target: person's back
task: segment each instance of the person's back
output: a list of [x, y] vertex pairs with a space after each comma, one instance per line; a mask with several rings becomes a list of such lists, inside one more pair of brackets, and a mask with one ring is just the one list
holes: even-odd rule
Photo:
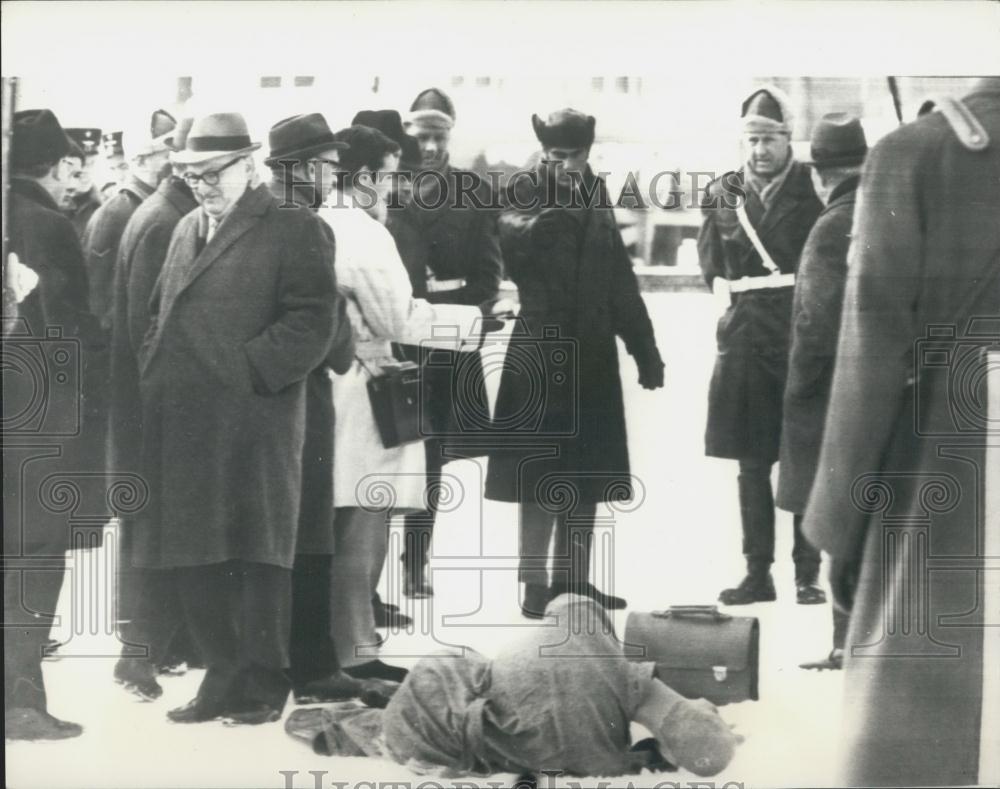
[[[850, 785], [963, 784], [984, 782], [977, 769], [982, 748], [995, 748], [995, 743], [980, 744], [986, 627], [962, 615], [982, 608], [989, 574], [974, 569], [991, 550], [983, 511], [986, 417], [976, 393], [985, 379], [985, 348], [997, 341], [997, 317], [1000, 313], [1000, 206], [1000, 79], [989, 79], [958, 105], [949, 103], [886, 136], [870, 153], [859, 193], [836, 367], [819, 466], [831, 472], [818, 476], [809, 500], [804, 528], [809, 539], [832, 556], [831, 586], [836, 600], [851, 612], [845, 683], [850, 692], [845, 709], [845, 781]], [[923, 563], [962, 556], [963, 569], [944, 573]], [[924, 608], [900, 608], [903, 598], [924, 600]], [[922, 555], [906, 545], [925, 545]]]

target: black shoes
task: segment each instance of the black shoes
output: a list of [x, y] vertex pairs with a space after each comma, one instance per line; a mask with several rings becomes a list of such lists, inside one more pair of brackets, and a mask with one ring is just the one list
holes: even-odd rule
[[224, 712], [215, 704], [211, 704], [198, 697], [182, 706], [168, 711], [167, 718], [174, 723], [199, 723], [211, 721], [220, 718]]
[[261, 702], [248, 704], [247, 706], [232, 710], [223, 710], [216, 704], [208, 703], [201, 698], [197, 697], [183, 706], [169, 711], [166, 715], [171, 722], [182, 724], [199, 723], [220, 720], [227, 725], [257, 725], [276, 721], [280, 719], [282, 711]]
[[719, 595], [718, 600], [725, 605], [745, 605], [760, 602], [767, 602], [776, 600], [776, 594], [771, 573], [767, 572], [762, 574], [750, 573], [736, 587], [724, 589]]
[[844, 650], [840, 648], [834, 648], [825, 659], [815, 661], [811, 661], [799, 664], [800, 668], [808, 670], [815, 670], [819, 671], [828, 670], [841, 670], [843, 666]]
[[627, 601], [623, 598], [602, 592], [589, 582], [573, 585], [554, 583], [549, 594], [552, 599], [562, 594], [570, 593], [589, 598], [606, 610], [624, 610], [627, 606]]
[[303, 704], [324, 703], [348, 700], [359, 696], [362, 691], [363, 685], [359, 680], [346, 674], [342, 671], [337, 671], [325, 677], [305, 683], [294, 689], [294, 696], [296, 703]]
[[41, 740], [58, 740], [76, 737], [82, 734], [83, 728], [78, 724], [58, 719], [43, 710], [22, 707], [5, 709], [5, 739], [34, 741]]
[[403, 585], [403, 594], [408, 597], [419, 599], [433, 596], [434, 592], [430, 583], [427, 579], [427, 565], [423, 564], [414, 566], [409, 566], [404, 562], [403, 569], [404, 574]]
[[225, 713], [222, 717], [223, 724], [228, 726], [247, 725], [259, 725], [278, 721], [281, 717], [283, 711], [263, 703], [259, 703], [245, 710]]
[[125, 690], [145, 701], [154, 701], [162, 695], [163, 690], [156, 678], [157, 671], [146, 659], [132, 658], [121, 658], [115, 665], [113, 675], [115, 682], [123, 686]]
[[372, 602], [373, 608], [373, 614], [376, 628], [405, 628], [412, 624], [412, 618], [400, 612], [397, 605], [385, 603], [376, 595]]
[[562, 594], [571, 593], [590, 598], [606, 610], [620, 610], [627, 607], [627, 601], [620, 597], [601, 592], [590, 583], [571, 585], [556, 583], [550, 587], [533, 584], [526, 584], [523, 599], [520, 607], [522, 615], [531, 619], [542, 619], [549, 602]]
[[539, 619], [543, 618], [546, 607], [551, 598], [551, 594], [548, 586], [533, 584], [525, 584], [524, 596], [520, 606], [522, 615], [527, 618], [532, 619]]
[[796, 586], [796, 596], [797, 604], [802, 605], [807, 605], [824, 604], [827, 600], [825, 591], [814, 582], [798, 582]]
[[388, 665], [377, 659], [356, 665], [344, 668], [343, 672], [356, 680], [377, 679], [388, 680], [394, 682], [402, 682], [408, 674], [408, 670], [400, 667]]

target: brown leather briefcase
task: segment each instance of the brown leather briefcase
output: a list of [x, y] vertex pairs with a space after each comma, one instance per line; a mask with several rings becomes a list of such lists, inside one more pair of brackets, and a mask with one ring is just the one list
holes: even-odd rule
[[759, 639], [759, 621], [752, 617], [736, 617], [720, 612], [716, 606], [702, 605], [673, 606], [665, 611], [629, 613], [625, 630], [626, 653], [632, 660], [656, 662], [656, 676], [686, 698], [704, 698], [718, 705], [758, 699]]

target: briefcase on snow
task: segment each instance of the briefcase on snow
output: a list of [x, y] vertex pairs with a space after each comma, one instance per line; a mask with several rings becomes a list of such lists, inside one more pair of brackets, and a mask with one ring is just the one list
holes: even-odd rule
[[720, 612], [716, 606], [706, 605], [673, 606], [665, 611], [629, 613], [625, 630], [626, 653], [634, 660], [655, 662], [657, 677], [686, 698], [704, 698], [717, 705], [758, 699], [759, 641], [759, 621], [753, 617], [736, 617]]
[[420, 429], [420, 373], [419, 366], [411, 361], [381, 366], [381, 373], [370, 378], [366, 384], [375, 421], [384, 447], [391, 448], [424, 439]]

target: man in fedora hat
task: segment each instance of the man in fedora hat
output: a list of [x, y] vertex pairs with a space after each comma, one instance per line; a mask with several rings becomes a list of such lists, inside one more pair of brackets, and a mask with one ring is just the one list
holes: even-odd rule
[[[606, 184], [588, 165], [597, 122], [594, 117], [569, 108], [552, 113], [545, 122], [535, 115], [531, 121], [544, 153], [532, 178], [512, 179], [499, 225], [505, 261], [520, 298], [519, 328], [511, 337], [494, 410], [494, 435], [486, 482], [486, 498], [519, 504], [519, 581], [525, 585], [520, 609], [527, 618], [541, 618], [549, 600], [567, 591], [591, 598], [607, 609], [624, 609], [627, 601], [589, 582], [593, 531], [599, 506], [633, 497], [617, 342], [619, 336], [637, 365], [639, 385], [652, 391], [664, 385], [664, 369], [650, 319], [612, 210]], [[517, 360], [534, 358], [547, 341], [560, 344], [562, 358], [544, 356], [537, 376], [529, 374]], [[553, 565], [550, 583], [547, 567], [550, 557]], [[541, 391], [541, 408], [533, 407]]]
[[[166, 257], [171, 236], [181, 218], [198, 207], [193, 193], [180, 176], [181, 165], [172, 165], [173, 173], [161, 180], [155, 192], [135, 208], [122, 233], [114, 266], [111, 303], [110, 406], [107, 468], [130, 472], [140, 472], [143, 431], [139, 379], [138, 354], [150, 322], [149, 299]], [[149, 660], [122, 657], [114, 667], [115, 680], [143, 699], [158, 698], [163, 692], [156, 679], [158, 667], [182, 660], [190, 665], [198, 662], [185, 628], [179, 629], [179, 602], [168, 571], [135, 568], [131, 554], [134, 531], [130, 518], [120, 518], [117, 612], [120, 640], [129, 645], [148, 646]], [[193, 119], [184, 117], [163, 142], [171, 150], [182, 150]]]
[[100, 177], [98, 167], [101, 151], [101, 128], [80, 128], [74, 127], [66, 129], [66, 133], [75, 144], [68, 156], [74, 165], [70, 183], [61, 202], [61, 206], [71, 220], [78, 237], [82, 240], [87, 224], [95, 212], [103, 204], [97, 181]]
[[[361, 683], [341, 671], [331, 634], [331, 557], [334, 551], [333, 528], [334, 431], [335, 417], [329, 371], [344, 373], [354, 359], [354, 340], [344, 297], [337, 291], [335, 303], [333, 337], [326, 357], [308, 376], [306, 386], [306, 433], [302, 464], [302, 490], [292, 582], [290, 661], [289, 675], [297, 702], [308, 703], [335, 701], [358, 695]], [[341, 153], [348, 145], [336, 139], [322, 114], [313, 113], [286, 118], [273, 126], [269, 133], [270, 157], [264, 161], [273, 173], [269, 188], [283, 210], [296, 210], [313, 215], [335, 185]], [[332, 228], [316, 216], [316, 221], [327, 239], [327, 265], [334, 271], [336, 243]]]
[[[449, 164], [448, 145], [457, 114], [450, 98], [438, 88], [430, 88], [417, 95], [404, 122], [404, 130], [417, 140], [422, 157], [421, 170], [413, 176], [413, 197], [405, 207], [390, 207], [387, 224], [410, 276], [414, 295], [434, 303], [482, 306], [496, 301], [502, 272], [502, 261], [497, 233], [495, 199], [490, 184], [472, 172], [455, 169]], [[404, 574], [403, 593], [420, 598], [434, 593], [427, 575], [428, 554], [440, 490], [440, 472], [447, 459], [478, 455], [483, 451], [459, 449], [467, 425], [488, 423], [489, 417], [481, 359], [478, 352], [454, 352], [449, 364], [435, 351], [435, 365], [426, 365], [426, 354], [411, 346], [401, 346], [403, 357], [422, 364], [425, 413], [428, 510], [405, 516], [405, 546], [402, 558]], [[462, 378], [461, 386], [453, 385], [457, 376]]]
[[[776, 505], [800, 518], [804, 513], [815, 475], [833, 372], [856, 194], [862, 165], [867, 152], [867, 141], [859, 119], [842, 113], [832, 113], [823, 117], [814, 130], [811, 142], [811, 161], [813, 184], [825, 207], [809, 234], [802, 252], [794, 289], [791, 346], [787, 381], [784, 396]], [[840, 669], [847, 626], [847, 616], [834, 608], [833, 648], [826, 659], [804, 664], [809, 669]]]
[[111, 320], [112, 280], [119, 244], [126, 224], [139, 204], [152, 194], [161, 181], [170, 171], [169, 155], [171, 150], [168, 142], [176, 125], [175, 119], [164, 110], [157, 110], [152, 115], [147, 127], [128, 132], [123, 138], [123, 144], [127, 149], [130, 162], [129, 171], [117, 194], [102, 205], [89, 220], [82, 241], [87, 262], [91, 307], [101, 320], [103, 327], [109, 331]]
[[5, 738], [19, 740], [61, 739], [80, 735], [81, 726], [58, 719], [48, 713], [41, 658], [55, 612], [64, 575], [65, 553], [79, 542], [90, 548], [91, 537], [69, 529], [65, 512], [53, 510], [42, 490], [43, 480], [65, 473], [97, 472], [102, 441], [91, 429], [91, 410], [87, 380], [92, 355], [100, 350], [101, 332], [87, 305], [86, 273], [81, 249], [70, 220], [60, 212], [59, 204], [69, 184], [74, 165], [65, 159], [74, 145], [49, 109], [14, 112], [10, 155], [9, 254], [38, 278], [33, 289], [21, 292], [16, 317], [6, 328], [3, 346], [4, 607]]
[[251, 141], [244, 117], [236, 113], [214, 113], [195, 119], [182, 150], [173, 155], [200, 206], [178, 223], [151, 300], [155, 313], [139, 356], [143, 410], [143, 473], [150, 485], [150, 505], [136, 518], [132, 556], [136, 567], [172, 571], [185, 622], [208, 668], [196, 699], [168, 714], [174, 722], [198, 722], [224, 716], [246, 724], [277, 720], [286, 701], [291, 598], [291, 570], [294, 561], [306, 423], [306, 379], [328, 354], [334, 326], [335, 289], [327, 240], [314, 217], [307, 211], [282, 210], [266, 185], [258, 184], [252, 153], [261, 145]]
[[[737, 586], [723, 590], [718, 599], [729, 606], [774, 600], [776, 596], [770, 569], [774, 560], [775, 512], [770, 472], [779, 452], [782, 400], [786, 376], [794, 279], [802, 247], [823, 206], [813, 188], [809, 168], [794, 160], [790, 140], [794, 124], [788, 97], [776, 87], [768, 86], [752, 91], [741, 107], [741, 140], [746, 163], [739, 169], [709, 183], [702, 206], [704, 218], [698, 240], [700, 265], [705, 279], [725, 309], [717, 329], [718, 351], [709, 389], [706, 455], [739, 461], [738, 490], [746, 575]], [[801, 518], [794, 518], [794, 555], [797, 602], [805, 604], [823, 602], [823, 592], [816, 584], [821, 556], [801, 535]]]

